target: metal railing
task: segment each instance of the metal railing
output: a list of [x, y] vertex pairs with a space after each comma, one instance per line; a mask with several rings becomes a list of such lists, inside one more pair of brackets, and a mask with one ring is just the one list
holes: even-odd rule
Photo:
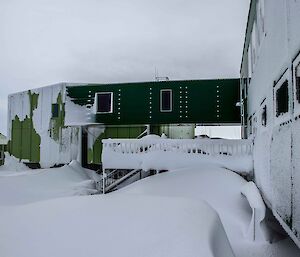
[[105, 193], [109, 192], [117, 187], [123, 182], [134, 175], [141, 171], [136, 169], [134, 170], [122, 170], [116, 169], [114, 170], [103, 170], [101, 178], [97, 183], [97, 190], [105, 194]]
[[252, 140], [237, 140], [215, 139], [103, 139], [102, 163], [105, 169], [138, 169], [145, 154], [157, 151], [175, 153], [193, 154], [215, 156], [245, 156], [252, 155], [253, 148], [253, 144]]

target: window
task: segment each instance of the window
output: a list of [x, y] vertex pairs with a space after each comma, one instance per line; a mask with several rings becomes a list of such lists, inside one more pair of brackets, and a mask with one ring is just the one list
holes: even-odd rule
[[293, 116], [295, 117], [299, 117], [300, 113], [300, 52], [299, 52], [293, 61], [292, 65], [293, 69], [292, 71], [293, 83]]
[[253, 127], [252, 122], [252, 116], [251, 116], [247, 119], [249, 119], [249, 135], [251, 135], [253, 131], [252, 132]]
[[171, 112], [172, 110], [172, 90], [170, 89], [164, 89], [160, 91], [160, 111], [163, 112]]
[[112, 104], [113, 100], [113, 93], [111, 92], [103, 92], [99, 93], [96, 93], [96, 113], [111, 113], [113, 112], [113, 108]]
[[267, 123], [267, 108], [266, 104], [263, 108], [261, 116], [261, 122], [262, 126], [266, 127]]
[[52, 104], [52, 118], [58, 118], [59, 114], [59, 104]]
[[298, 66], [296, 68], [295, 84], [296, 88], [295, 87], [296, 93], [296, 98], [299, 104], [300, 102], [300, 64], [298, 64]]
[[288, 87], [288, 82], [286, 79], [285, 82], [277, 89], [276, 94], [276, 115], [277, 117], [281, 115], [282, 114], [287, 113], [289, 109], [289, 104]]

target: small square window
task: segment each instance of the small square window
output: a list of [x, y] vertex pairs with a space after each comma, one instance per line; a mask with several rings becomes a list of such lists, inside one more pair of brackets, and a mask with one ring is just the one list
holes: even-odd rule
[[160, 111], [163, 112], [171, 112], [172, 110], [172, 90], [170, 89], [162, 89], [160, 92]]
[[52, 104], [52, 118], [58, 118], [59, 114], [59, 104]]
[[96, 112], [99, 113], [111, 113], [113, 112], [113, 108], [112, 104], [113, 100], [113, 93], [111, 92], [102, 92], [100, 93], [96, 93]]
[[277, 117], [281, 115], [282, 114], [287, 113], [289, 109], [289, 103], [288, 86], [288, 82], [287, 80], [277, 89], [276, 94], [276, 115]]

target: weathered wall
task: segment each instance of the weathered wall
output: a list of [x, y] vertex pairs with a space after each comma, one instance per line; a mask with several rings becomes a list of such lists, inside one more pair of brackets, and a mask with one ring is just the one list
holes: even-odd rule
[[[51, 86], [14, 94], [9, 96], [8, 125], [9, 149], [10, 153], [21, 160], [32, 163], [40, 163], [42, 167], [47, 167], [68, 162], [78, 157], [78, 143], [79, 135], [78, 128], [65, 127], [65, 106], [64, 102], [65, 92], [65, 88], [64, 84], [59, 84]], [[52, 117], [52, 104], [58, 104], [58, 117]]]
[[[275, 1], [269, 0], [253, 0], [248, 26], [241, 70], [241, 75], [243, 84], [241, 95], [246, 91], [245, 108], [248, 112], [246, 116], [248, 127], [246, 136], [254, 140], [254, 161], [255, 181], [263, 195], [264, 199], [272, 209], [275, 215], [296, 242], [300, 245], [300, 203], [299, 199], [300, 193], [300, 171], [299, 152], [300, 144], [299, 133], [300, 129], [299, 116], [299, 104], [296, 100], [295, 73], [295, 67], [299, 64], [300, 40], [299, 21], [300, 1], [282, 0]], [[288, 81], [289, 109], [285, 114], [276, 115], [276, 89], [286, 80]], [[259, 40], [251, 40], [252, 25], [257, 17], [254, 6], [264, 1], [264, 32]], [[262, 125], [262, 111], [265, 104], [267, 108], [267, 126]], [[249, 47], [248, 43], [255, 41], [255, 57], [253, 57], [253, 46]], [[249, 68], [249, 61], [253, 63], [252, 72]], [[252, 122], [252, 128], [248, 125]]]
[[93, 127], [88, 127], [87, 132], [88, 130], [88, 163], [99, 164], [101, 163], [102, 145], [102, 139], [113, 138], [136, 138], [145, 130], [145, 126], [120, 127], [114, 127], [94, 126], [96, 127], [91, 126]]

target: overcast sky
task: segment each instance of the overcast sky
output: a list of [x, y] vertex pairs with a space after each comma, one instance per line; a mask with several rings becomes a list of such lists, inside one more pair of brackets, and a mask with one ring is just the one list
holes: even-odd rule
[[155, 66], [161, 76], [167, 76], [171, 79], [193, 79], [238, 77], [249, 4], [249, 0], [104, 0], [0, 0], [0, 132], [6, 134], [6, 126], [7, 98], [8, 94], [59, 82], [110, 82], [153, 81], [155, 74]]

